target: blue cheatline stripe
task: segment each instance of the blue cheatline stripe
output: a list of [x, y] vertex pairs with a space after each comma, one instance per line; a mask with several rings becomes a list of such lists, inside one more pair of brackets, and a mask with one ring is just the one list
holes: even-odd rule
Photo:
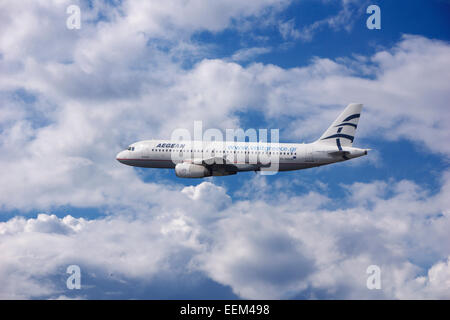
[[344, 138], [349, 139], [352, 143], [354, 139], [354, 137], [353, 136], [345, 134], [337, 133], [339, 134], [336, 134], [326, 137], [320, 140], [323, 140], [333, 138]]
[[342, 151], [341, 142], [340, 144], [340, 139], [338, 139], [340, 138], [336, 139], [336, 143], [339, 150], [340, 151]]
[[354, 127], [356, 130], [357, 126], [357, 125], [352, 123], [348, 123], [348, 122], [346, 123], [342, 123], [338, 125], [334, 126], [336, 127], [349, 126], [350, 126]]
[[342, 122], [345, 122], [351, 120], [355, 118], [359, 118], [360, 116], [360, 114], [355, 114], [351, 115], [344, 119]]

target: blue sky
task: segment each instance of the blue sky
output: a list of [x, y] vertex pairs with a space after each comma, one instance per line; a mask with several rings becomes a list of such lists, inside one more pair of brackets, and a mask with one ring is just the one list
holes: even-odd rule
[[[176, 1], [100, 1], [57, 3], [7, 1], [1, 4], [0, 63], [0, 164], [3, 180], [0, 201], [0, 298], [62, 299], [69, 298], [186, 298], [363, 299], [449, 298], [450, 265], [449, 216], [449, 137], [450, 59], [448, 1], [311, 1]], [[349, 102], [365, 103], [355, 141], [355, 146], [372, 149], [368, 156], [329, 166], [268, 176], [251, 173], [201, 179], [178, 179], [172, 170], [142, 169], [123, 166], [115, 160], [116, 153], [134, 141], [152, 138], [168, 138], [175, 128], [192, 129], [194, 120], [203, 120], [203, 128], [279, 128], [282, 142], [306, 142], [315, 141]], [[67, 290], [65, 268], [73, 263], [80, 266], [83, 278], [81, 290]], [[366, 268], [373, 264], [382, 267], [382, 290], [366, 289]], [[366, 29], [367, 7], [373, 3], [381, 7], [381, 30]], [[81, 7], [81, 29], [66, 29], [67, 7], [74, 3]]]

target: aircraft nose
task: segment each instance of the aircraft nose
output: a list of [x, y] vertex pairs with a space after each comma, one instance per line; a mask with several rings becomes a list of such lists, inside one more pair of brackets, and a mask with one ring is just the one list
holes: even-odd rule
[[125, 159], [125, 153], [126, 152], [123, 151], [119, 152], [116, 156], [116, 160], [122, 163], [123, 163], [123, 162]]

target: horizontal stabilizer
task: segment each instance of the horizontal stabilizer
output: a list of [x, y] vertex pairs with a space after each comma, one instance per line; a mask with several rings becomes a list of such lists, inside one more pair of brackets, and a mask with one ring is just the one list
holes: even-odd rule
[[350, 154], [350, 152], [348, 151], [332, 151], [327, 153], [333, 156], [342, 156]]

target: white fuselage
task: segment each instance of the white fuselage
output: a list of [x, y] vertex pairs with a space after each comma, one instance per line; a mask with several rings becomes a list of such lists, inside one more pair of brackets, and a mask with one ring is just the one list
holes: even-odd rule
[[351, 147], [344, 147], [340, 150], [335, 146], [316, 143], [304, 144], [278, 143], [219, 142], [185, 141], [186, 142], [163, 140], [147, 140], [134, 143], [117, 155], [117, 160], [122, 163], [131, 166], [151, 168], [174, 168], [179, 163], [187, 162], [200, 164], [204, 161], [210, 161], [210, 165], [226, 166], [226, 171], [258, 171], [264, 168], [268, 170], [281, 171], [295, 170], [309, 168], [346, 160], [367, 154], [367, 150]]

